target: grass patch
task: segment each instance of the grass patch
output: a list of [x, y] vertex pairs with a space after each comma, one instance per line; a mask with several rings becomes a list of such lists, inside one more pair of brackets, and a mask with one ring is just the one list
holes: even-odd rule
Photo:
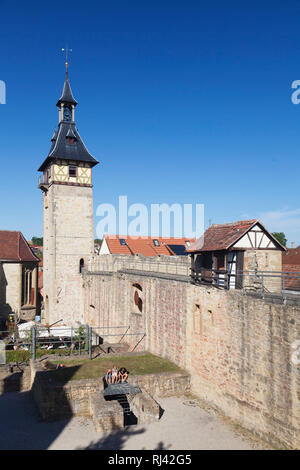
[[[21, 350], [6, 350], [6, 361], [7, 363], [14, 362], [27, 362], [31, 359], [32, 355], [31, 351]], [[40, 358], [46, 355], [46, 356], [53, 355], [69, 355], [70, 351], [68, 350], [56, 349], [53, 349], [49, 350], [37, 350], [36, 355], [37, 358]]]
[[182, 370], [177, 366], [168, 360], [149, 354], [139, 356], [121, 356], [109, 358], [98, 358], [93, 360], [81, 359], [77, 359], [65, 361], [62, 359], [59, 361], [54, 361], [53, 364], [64, 364], [65, 367], [57, 370], [48, 371], [53, 379], [56, 381], [65, 383], [70, 380], [91, 379], [101, 379], [105, 374], [107, 369], [111, 368], [115, 365], [119, 368], [124, 367], [129, 371], [130, 375], [140, 375], [164, 372], [172, 372]]

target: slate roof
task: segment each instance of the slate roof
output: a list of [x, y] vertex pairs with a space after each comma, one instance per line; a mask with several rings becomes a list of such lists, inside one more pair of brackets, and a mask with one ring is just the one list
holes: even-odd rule
[[69, 81], [67, 71], [64, 84], [62, 94], [59, 100], [58, 101], [56, 106], [60, 106], [62, 104], [60, 103], [72, 104], [75, 106], [77, 105], [77, 101], [74, 99]]
[[279, 248], [280, 248], [284, 251], [285, 249], [264, 227], [257, 219], [253, 219], [224, 224], [213, 224], [206, 230], [203, 236], [198, 239], [191, 245], [187, 251], [190, 253], [197, 252], [219, 251], [228, 250], [245, 234], [253, 227], [257, 224], [269, 235]]
[[15, 231], [0, 231], [0, 261], [13, 261], [17, 262], [26, 261], [33, 261], [38, 262], [39, 258], [34, 255], [28, 244], [23, 236], [21, 232]]
[[[75, 123], [60, 122], [58, 133], [55, 141], [53, 141], [50, 151], [46, 159], [39, 169], [38, 171], [44, 171], [48, 164], [57, 159], [63, 159], [68, 161], [85, 162], [90, 163], [92, 167], [99, 163], [88, 151], [85, 146], [75, 126]], [[69, 143], [69, 139], [70, 137], [74, 139], [73, 143]]]
[[[161, 255], [172, 256], [176, 255], [176, 251], [174, 247], [177, 246], [183, 248], [179, 251], [183, 251], [187, 248], [186, 241], [192, 243], [196, 240], [187, 238], [178, 238], [150, 237], [133, 238], [128, 236], [114, 235], [116, 236], [108, 235], [104, 236], [111, 254], [125, 254], [130, 255], [141, 254], [144, 256], [154, 256]], [[120, 241], [122, 238], [127, 243], [123, 246]], [[158, 240], [158, 246], [154, 245], [154, 240]]]
[[[99, 163], [88, 151], [83, 142], [75, 126], [74, 122], [61, 121], [59, 124], [58, 131], [55, 130], [51, 140], [51, 147], [48, 155], [38, 171], [44, 171], [48, 165], [52, 163], [57, 159], [62, 159], [68, 161], [83, 162], [90, 163], [92, 167]], [[59, 106], [61, 102], [77, 104], [73, 97], [68, 77], [66, 76], [62, 95], [57, 104]], [[74, 139], [71, 144], [69, 138]]]

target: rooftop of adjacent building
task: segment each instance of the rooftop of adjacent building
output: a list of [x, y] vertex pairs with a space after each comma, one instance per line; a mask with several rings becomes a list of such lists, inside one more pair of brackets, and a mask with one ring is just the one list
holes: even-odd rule
[[282, 258], [282, 263], [285, 265], [300, 265], [300, 244], [298, 247], [294, 248], [289, 248], [288, 247], [287, 252], [283, 253]]
[[0, 261], [13, 261], [18, 262], [35, 261], [35, 262], [39, 261], [39, 258], [35, 256], [30, 247], [20, 231], [0, 231]]
[[177, 238], [155, 237], [136, 237], [117, 235], [105, 235], [103, 242], [107, 244], [107, 248], [111, 254], [126, 254], [130, 255], [141, 254], [144, 256], [151, 256], [164, 255], [168, 256], [187, 255], [187, 247], [194, 242], [195, 238]]
[[245, 220], [222, 224], [213, 224], [206, 230], [203, 236], [198, 239], [186, 250], [190, 253], [204, 251], [216, 251], [227, 250], [247, 233], [257, 225], [261, 230], [267, 234], [270, 239], [274, 242], [277, 247], [283, 251], [287, 249], [280, 244], [276, 238], [268, 231], [258, 219], [252, 219], [250, 220]]

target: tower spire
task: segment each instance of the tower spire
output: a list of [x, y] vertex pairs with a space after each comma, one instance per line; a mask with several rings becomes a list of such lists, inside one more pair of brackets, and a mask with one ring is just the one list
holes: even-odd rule
[[62, 48], [62, 51], [65, 52], [65, 63], [66, 69], [65, 76], [65, 80], [63, 89], [62, 94], [60, 98], [57, 103], [58, 108], [59, 106], [60, 108], [62, 104], [73, 105], [74, 107], [77, 105], [77, 101], [74, 99], [69, 81], [68, 74], [69, 61], [68, 56], [69, 58], [69, 53], [72, 52], [72, 48], [71, 50], [67, 45], [65, 48]]
[[66, 74], [66, 78], [68, 78], [68, 68], [69, 64], [68, 59], [69, 52], [72, 52], [72, 49], [69, 49], [68, 45], [64, 48], [62, 48], [62, 51], [65, 52], [65, 58]]

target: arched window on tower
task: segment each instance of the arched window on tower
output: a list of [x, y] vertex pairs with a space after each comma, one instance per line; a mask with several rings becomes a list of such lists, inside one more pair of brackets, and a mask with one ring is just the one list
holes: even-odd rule
[[80, 259], [79, 272], [81, 274], [83, 274], [84, 270], [84, 259]]

